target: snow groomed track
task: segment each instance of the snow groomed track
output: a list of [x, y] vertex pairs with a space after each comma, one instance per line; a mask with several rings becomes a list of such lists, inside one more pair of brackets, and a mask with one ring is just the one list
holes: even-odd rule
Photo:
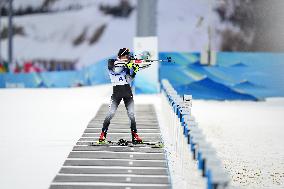
[[[98, 140], [99, 135], [101, 131], [102, 123], [108, 110], [108, 105], [104, 104], [100, 108], [96, 116], [91, 120], [83, 134], [76, 144], [51, 184], [50, 189], [89, 189], [93, 188], [108, 189], [118, 188], [119, 189], [136, 189], [145, 188], [162, 189], [171, 188], [168, 166], [165, 154], [163, 148], [137, 147], [111, 146], [113, 147], [101, 146], [89, 146], [90, 142], [94, 142]], [[135, 108], [137, 127], [139, 134], [144, 141], [161, 142], [162, 140], [155, 110], [153, 105], [136, 105]], [[112, 120], [109, 129], [107, 139], [109, 140], [116, 141], [122, 138], [130, 140], [131, 138], [129, 122], [124, 105], [120, 104], [115, 116]]]

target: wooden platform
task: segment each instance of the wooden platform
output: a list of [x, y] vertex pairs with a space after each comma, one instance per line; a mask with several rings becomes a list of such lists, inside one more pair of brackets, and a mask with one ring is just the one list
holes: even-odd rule
[[[167, 161], [165, 157], [164, 149], [160, 148], [140, 147], [110, 146], [89, 146], [90, 143], [97, 141], [101, 131], [103, 121], [108, 111], [108, 105], [104, 104], [100, 108], [96, 116], [92, 119], [81, 137], [73, 148], [63, 165], [51, 184], [50, 189], [95, 189], [93, 188], [103, 189], [167, 189], [171, 188], [170, 178], [169, 178]], [[160, 131], [155, 110], [153, 105], [135, 105], [135, 114], [138, 132], [141, 137], [144, 141], [149, 141], [153, 142], [161, 141]], [[131, 140], [130, 124], [123, 102], [119, 107], [114, 118], [112, 120], [108, 131], [107, 140], [117, 141], [121, 138]]]

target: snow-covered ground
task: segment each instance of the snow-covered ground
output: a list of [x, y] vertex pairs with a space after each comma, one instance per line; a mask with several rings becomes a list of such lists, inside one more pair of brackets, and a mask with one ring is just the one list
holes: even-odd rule
[[211, 142], [216, 149], [217, 153], [222, 160], [226, 168], [229, 172], [232, 178], [232, 186], [238, 186], [242, 188], [257, 189], [280, 188], [284, 188], [284, 102], [284, 98], [272, 98], [261, 102], [239, 101], [220, 101], [222, 102], [194, 100], [192, 110], [200, 126], [203, 130], [209, 142]]
[[[113, 88], [109, 85], [102, 86], [64, 89], [4, 89], [0, 90], [1, 117], [0, 124], [0, 188], [16, 189], [20, 188], [39, 189], [46, 189], [59, 170], [67, 156], [102, 103], [109, 103], [109, 98]], [[244, 188], [283, 188], [284, 156], [283, 142], [284, 138], [283, 128], [284, 98], [273, 98], [263, 102], [225, 102], [194, 100], [193, 105], [193, 113], [208, 138], [212, 143], [232, 176], [233, 186], [244, 186]], [[155, 105], [162, 132], [166, 145], [169, 145], [172, 137], [164, 128], [162, 104], [160, 95], [136, 95], [135, 100], [136, 104], [151, 103]], [[182, 188], [180, 172], [176, 169], [175, 156], [169, 155], [171, 173], [174, 188]], [[205, 183], [192, 183], [201, 188]], [[166, 146], [166, 150], [172, 150], [170, 146]], [[196, 177], [197, 173], [191, 173]]]
[[0, 124], [0, 176], [0, 188], [15, 189], [19, 188], [40, 189], [47, 189], [55, 175], [59, 170], [70, 151], [82, 134], [88, 123], [95, 114], [104, 98], [104, 96], [108, 96], [111, 92], [111, 87], [101, 86], [93, 88], [51, 89], [16, 89], [0, 90], [0, 102], [1, 106], [0, 113], [1, 117]]

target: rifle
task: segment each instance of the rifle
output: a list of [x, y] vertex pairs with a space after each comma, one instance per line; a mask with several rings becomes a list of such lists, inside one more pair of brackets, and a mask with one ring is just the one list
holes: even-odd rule
[[136, 62], [139, 63], [140, 63], [144, 61], [145, 62], [172, 62], [172, 61], [171, 57], [168, 57], [164, 60], [159, 60], [161, 59], [156, 60], [146, 59], [139, 59], [132, 55], [130, 56], [130, 60], [138, 61]]
[[171, 58], [172, 57], [167, 57], [167, 58], [163, 60], [159, 59], [140, 59], [133, 57], [135, 56], [130, 56], [130, 62], [131, 60], [134, 61], [135, 64], [140, 64], [139, 67], [140, 68], [142, 68], [143, 69], [148, 67], [151, 66], [152, 63], [157, 62], [168, 62], [172, 63], [173, 62]]
[[[135, 56], [131, 55], [129, 59], [129, 61], [133, 61], [134, 64], [138, 64], [139, 65], [139, 69], [144, 69], [150, 67], [152, 63], [157, 62], [167, 62], [174, 63], [171, 58], [172, 57], [167, 57], [167, 58], [163, 60], [159, 59], [155, 60], [157, 59], [148, 59], [136, 58]], [[121, 67], [126, 65], [128, 63], [119, 63], [115, 65]]]

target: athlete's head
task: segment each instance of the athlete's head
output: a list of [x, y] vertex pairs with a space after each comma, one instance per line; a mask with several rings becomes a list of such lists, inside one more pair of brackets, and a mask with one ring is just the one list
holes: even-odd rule
[[118, 54], [118, 58], [121, 59], [127, 59], [128, 61], [130, 53], [130, 52], [128, 48], [123, 48], [119, 50]]

